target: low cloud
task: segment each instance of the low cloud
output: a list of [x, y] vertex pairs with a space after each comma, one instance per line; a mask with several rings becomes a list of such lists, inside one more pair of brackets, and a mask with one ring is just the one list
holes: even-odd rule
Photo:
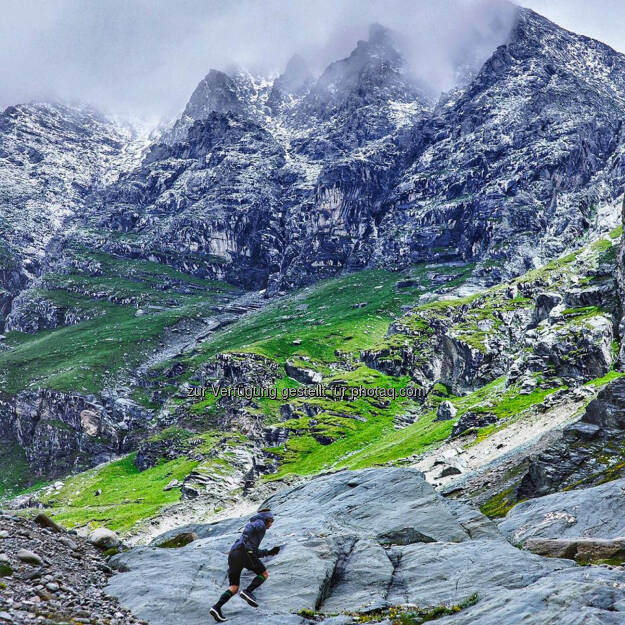
[[0, 50], [1, 107], [32, 100], [58, 99], [89, 102], [110, 113], [152, 119], [175, 116], [183, 107], [196, 84], [212, 68], [227, 69], [235, 65], [260, 73], [279, 74], [292, 54], [300, 53], [318, 73], [330, 62], [349, 54], [358, 39], [366, 38], [369, 24], [376, 21], [401, 33], [404, 50], [413, 70], [439, 91], [453, 86], [457, 66], [467, 61], [480, 64], [506, 38], [513, 22], [514, 6], [499, 0], [341, 0], [231, 0], [227, 2], [212, 0], [77, 0], [23, 1], [7, 0], [3, 5], [0, 34], [3, 44]]

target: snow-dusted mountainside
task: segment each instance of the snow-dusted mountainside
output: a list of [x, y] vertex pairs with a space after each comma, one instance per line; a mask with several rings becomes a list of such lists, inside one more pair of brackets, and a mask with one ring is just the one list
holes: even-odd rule
[[112, 173], [132, 165], [134, 158], [130, 145], [132, 138], [131, 131], [111, 122], [92, 109], [71, 107], [59, 104], [40, 103], [9, 107], [0, 114], [0, 308], [0, 329], [13, 296], [43, 270], [55, 257], [55, 239], [63, 237], [82, 216], [86, 198], [104, 185]]
[[[352, 254], [356, 240], [364, 238], [368, 214], [396, 171], [397, 147], [391, 138], [428, 110], [428, 100], [414, 78], [407, 71], [402, 56], [393, 46], [390, 32], [379, 26], [372, 26], [369, 41], [361, 41], [347, 59], [334, 63], [314, 82], [302, 60], [294, 57], [282, 75], [270, 83], [239, 72], [230, 76], [213, 70], [199, 83], [184, 112], [162, 144], [154, 145], [141, 167], [123, 177], [106, 192], [101, 210], [104, 216], [101, 226], [136, 235], [131, 252], [137, 255], [151, 254], [182, 269], [232, 281], [248, 288], [295, 285], [338, 272]], [[299, 267], [300, 246], [321, 248], [313, 270]], [[350, 186], [350, 201], [336, 213], [346, 186]], [[379, 171], [369, 162], [372, 157], [380, 163]], [[286, 278], [298, 270], [302, 275]]]
[[155, 143], [141, 165], [107, 188], [91, 207], [92, 225], [128, 235], [106, 245], [115, 252], [155, 258], [196, 274], [225, 279], [247, 288], [286, 289], [349, 270], [372, 266], [399, 268], [419, 261], [484, 261], [482, 274], [487, 283], [517, 274], [552, 257], [598, 226], [597, 209], [623, 193], [622, 120], [625, 110], [625, 58], [604, 45], [562, 29], [529, 10], [522, 10], [506, 44], [497, 49], [469, 84], [434, 103], [416, 78], [411, 76], [389, 30], [373, 25], [368, 41], [360, 41], [349, 57], [332, 64], [314, 81], [301, 58], [292, 61], [284, 74], [272, 83], [238, 73], [210, 72], [199, 84], [182, 115], [160, 145]]
[[374, 266], [398, 269], [420, 261], [477, 262], [484, 283], [493, 283], [538, 265], [601, 226], [600, 209], [622, 194], [624, 186], [622, 119], [625, 115], [625, 57], [599, 42], [570, 33], [529, 10], [521, 9], [512, 32], [467, 85], [434, 101], [419, 79], [411, 74], [390, 30], [372, 25], [368, 41], [360, 41], [350, 56], [332, 64], [315, 80], [301, 58], [295, 56], [281, 76], [269, 82], [242, 72], [227, 74], [213, 69], [198, 85], [182, 115], [135, 167], [119, 172], [119, 155], [131, 137], [92, 113], [50, 105], [10, 108], [2, 116], [3, 210], [7, 235], [3, 257], [15, 259], [17, 270], [4, 267], [2, 285], [14, 294], [39, 269], [45, 247], [63, 223], [89, 232], [89, 244], [123, 256], [158, 260], [198, 276], [223, 279], [251, 289], [285, 290], [348, 270]]
[[467, 89], [443, 99], [430, 117], [419, 122], [413, 131], [415, 153], [388, 197], [381, 222], [375, 258], [382, 263], [389, 255], [388, 248], [395, 249], [395, 256], [405, 255], [414, 259], [437, 256], [433, 249], [463, 260], [482, 257], [505, 263], [505, 273], [525, 270], [553, 255], [598, 224], [597, 208], [622, 194], [624, 185], [623, 150], [623, 117], [625, 101], [625, 57], [601, 43], [567, 32], [531, 11], [522, 10], [506, 45], [499, 47]]

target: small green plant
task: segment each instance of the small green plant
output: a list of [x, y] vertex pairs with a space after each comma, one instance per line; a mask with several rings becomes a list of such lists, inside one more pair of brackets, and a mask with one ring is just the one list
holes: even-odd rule
[[315, 611], [311, 609], [303, 609], [297, 614], [303, 618], [310, 620], [317, 620], [317, 618], [321, 616], [321, 613]]
[[505, 490], [495, 495], [480, 507], [481, 512], [490, 518], [499, 518], [503, 517], [519, 502], [516, 500], [514, 487]]
[[420, 625], [423, 623], [433, 621], [444, 616], [452, 615], [474, 605], [479, 601], [479, 594], [475, 593], [460, 603], [450, 606], [436, 606], [431, 608], [411, 610], [399, 613], [398, 618], [391, 616], [393, 625]]

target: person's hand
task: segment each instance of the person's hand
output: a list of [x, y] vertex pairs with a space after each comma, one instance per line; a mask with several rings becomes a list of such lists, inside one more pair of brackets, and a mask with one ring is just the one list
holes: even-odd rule
[[278, 554], [280, 550], [280, 547], [278, 546], [274, 546], [270, 551], [269, 549], [268, 554], [273, 556]]

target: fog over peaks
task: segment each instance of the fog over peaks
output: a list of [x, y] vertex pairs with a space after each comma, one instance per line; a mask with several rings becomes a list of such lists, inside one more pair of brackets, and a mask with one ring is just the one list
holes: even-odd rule
[[276, 76], [283, 73], [290, 58], [297, 54], [292, 70], [308, 67], [314, 75], [319, 75], [329, 63], [349, 55], [359, 40], [368, 38], [370, 24], [378, 23], [397, 32], [400, 48], [412, 70], [435, 91], [447, 90], [455, 84], [457, 68], [465, 63], [480, 64], [506, 37], [514, 21], [515, 6], [500, 0], [270, 0], [233, 0], [227, 3], [214, 0], [56, 0], [49, 2], [8, 2], [4, 3], [0, 32], [3, 43], [0, 50], [1, 107], [28, 101], [57, 99], [88, 102], [109, 113], [155, 120], [174, 117], [181, 111], [198, 82], [213, 68], [226, 71], [235, 66], [260, 74]]

